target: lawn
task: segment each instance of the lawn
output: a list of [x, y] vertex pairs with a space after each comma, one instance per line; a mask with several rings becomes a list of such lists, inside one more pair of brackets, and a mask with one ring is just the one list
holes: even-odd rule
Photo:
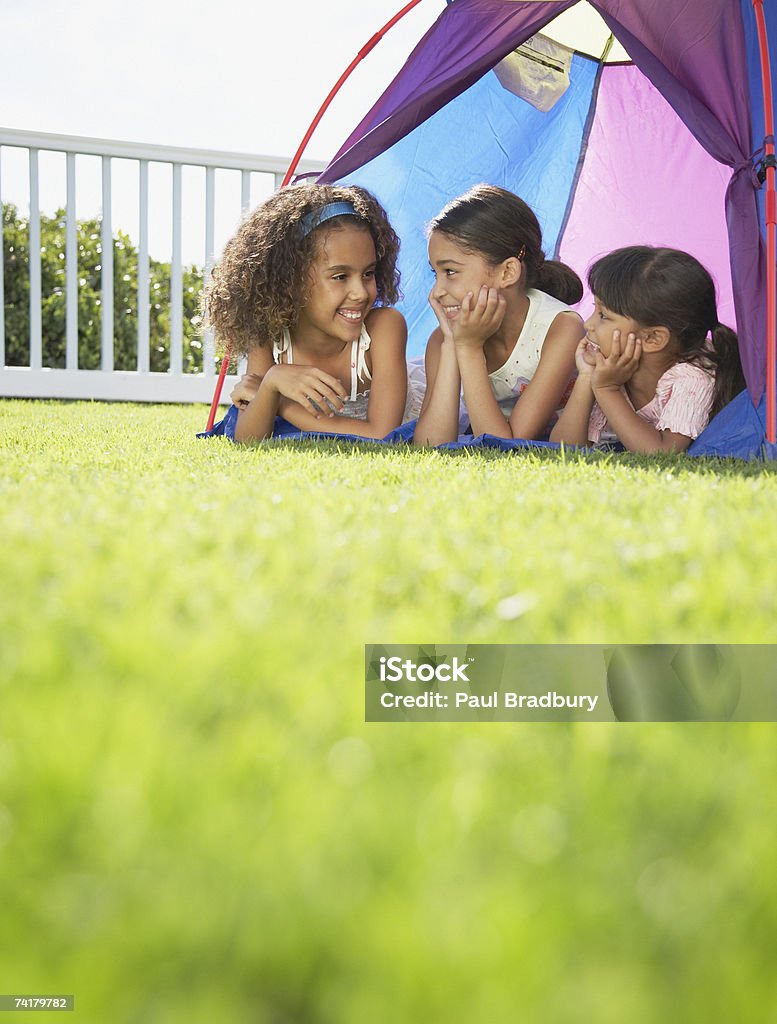
[[0, 554], [0, 988], [7, 993], [75, 993], [77, 1021], [113, 1024], [357, 1024], [389, 1022], [600, 1024], [777, 1020], [775, 841], [777, 724], [364, 724], [364, 654], [366, 643], [777, 643], [777, 469], [729, 461], [474, 451], [454, 454], [331, 442], [238, 447], [223, 439], [197, 440], [204, 408], [0, 402], [3, 520]]

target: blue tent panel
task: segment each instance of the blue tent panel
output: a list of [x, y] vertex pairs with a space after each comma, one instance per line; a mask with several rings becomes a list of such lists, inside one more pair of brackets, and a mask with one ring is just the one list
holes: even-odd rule
[[575, 176], [597, 72], [597, 63], [575, 54], [570, 71], [570, 88], [550, 111], [543, 114], [505, 89], [492, 71], [385, 152], [342, 181], [367, 187], [390, 212], [392, 223], [402, 241], [399, 265], [404, 299], [398, 306], [407, 320], [409, 332], [408, 356], [422, 355], [436, 320], [426, 300], [432, 281], [429, 271], [425, 226], [447, 202], [483, 180], [502, 186], [521, 196], [536, 213], [542, 226], [546, 254], [553, 255]]
[[761, 400], [759, 407], [754, 408], [748, 392], [744, 391], [717, 415], [699, 437], [689, 447], [688, 454], [696, 456], [731, 456], [748, 461], [775, 457], [777, 446], [768, 444], [765, 440], [765, 395]]

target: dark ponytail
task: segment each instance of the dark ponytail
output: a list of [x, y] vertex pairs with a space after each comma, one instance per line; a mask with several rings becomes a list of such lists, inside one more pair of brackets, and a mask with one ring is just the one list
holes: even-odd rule
[[[534, 275], [536, 283], [530, 283], [527, 287], [535, 287], [569, 305], [573, 305], [581, 300], [583, 293], [583, 285], [578, 275], [567, 265], [560, 261], [554, 260], [543, 260]], [[531, 274], [528, 278], [531, 282]]]
[[542, 247], [542, 232], [536, 216], [529, 206], [513, 193], [494, 185], [478, 184], [448, 204], [430, 224], [427, 231], [439, 231], [452, 237], [467, 250], [476, 252], [494, 266], [511, 257], [519, 257], [524, 268], [525, 288], [537, 288], [568, 304], [574, 304], [582, 298], [583, 286], [579, 277], [571, 268], [558, 261], [547, 261]]
[[645, 326], [665, 326], [679, 344], [679, 361], [697, 364], [716, 377], [710, 419], [714, 416], [745, 387], [736, 333], [718, 321], [714, 283], [708, 271], [690, 254], [675, 249], [632, 246], [613, 251], [593, 264], [588, 274], [589, 286], [594, 296], [609, 310]]
[[741, 392], [746, 386], [740, 358], [737, 336], [733, 330], [719, 322], [711, 331], [712, 345], [710, 362], [714, 364], [715, 378], [715, 391], [710, 416], [710, 420]]

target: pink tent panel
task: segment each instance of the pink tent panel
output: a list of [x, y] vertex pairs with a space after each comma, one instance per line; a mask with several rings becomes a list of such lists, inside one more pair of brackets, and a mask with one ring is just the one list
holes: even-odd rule
[[[576, 269], [584, 279], [588, 267], [597, 257], [621, 246], [639, 244], [666, 246], [688, 250], [710, 270], [718, 288], [718, 306], [720, 321], [736, 328], [729, 261], [724, 195], [732, 170], [714, 160], [694, 139], [677, 115], [644, 75], [634, 65], [615, 65], [604, 68], [594, 118], [571, 213], [560, 247], [560, 258]], [[584, 313], [591, 307], [590, 294], [586, 293], [579, 309]]]

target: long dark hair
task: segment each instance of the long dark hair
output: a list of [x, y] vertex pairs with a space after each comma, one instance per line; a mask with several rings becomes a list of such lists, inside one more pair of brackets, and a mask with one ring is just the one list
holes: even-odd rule
[[667, 328], [678, 342], [680, 349], [679, 361], [693, 363], [715, 375], [715, 389], [710, 418], [714, 416], [745, 387], [736, 333], [718, 321], [715, 286], [710, 274], [693, 256], [678, 249], [633, 246], [616, 250], [592, 264], [588, 277], [590, 289], [599, 301], [613, 312], [630, 318], [645, 326], [662, 326]]
[[524, 268], [526, 288], [537, 288], [568, 304], [574, 304], [582, 298], [583, 288], [580, 278], [570, 267], [558, 261], [546, 260], [542, 245], [542, 232], [536, 216], [529, 206], [515, 194], [497, 186], [480, 183], [446, 205], [428, 226], [428, 232], [440, 231], [455, 239], [464, 249], [478, 253], [494, 266], [511, 257], [519, 257]]

